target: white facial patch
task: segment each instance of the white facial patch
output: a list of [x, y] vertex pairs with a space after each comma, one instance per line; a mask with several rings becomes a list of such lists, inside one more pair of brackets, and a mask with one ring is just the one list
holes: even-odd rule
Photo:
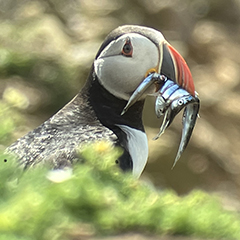
[[[152, 68], [156, 68], [159, 63], [159, 51], [157, 46], [150, 40], [148, 38], [136, 33], [129, 33], [123, 35], [116, 40], [111, 42], [102, 52], [98, 58], [94, 62], [94, 68], [100, 82], [103, 86], [106, 89], [112, 94], [119, 98], [123, 99], [128, 100], [132, 93], [143, 80], [147, 71]], [[129, 38], [133, 49], [133, 53], [131, 57], [127, 57], [122, 54], [122, 49], [125, 43], [127, 38]]]
[[125, 125], [117, 125], [121, 130], [125, 132], [127, 136], [127, 147], [133, 162], [133, 170], [132, 172], [134, 176], [138, 178], [141, 174], [147, 162], [148, 156], [148, 144], [147, 137], [145, 133], [139, 130], [130, 127]]

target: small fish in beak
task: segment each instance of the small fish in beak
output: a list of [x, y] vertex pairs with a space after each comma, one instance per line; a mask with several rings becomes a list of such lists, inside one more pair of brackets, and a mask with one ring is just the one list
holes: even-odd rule
[[199, 110], [200, 102], [195, 92], [195, 96], [193, 96], [187, 91], [179, 86], [178, 84], [164, 76], [156, 73], [153, 73], [146, 77], [142, 83], [138, 87], [131, 96], [127, 104], [124, 108], [121, 114], [123, 115], [144, 93], [152, 84], [156, 84], [159, 89], [154, 95], [156, 96], [155, 109], [156, 116], [160, 117], [164, 114], [164, 118], [159, 132], [154, 140], [158, 139], [164, 132], [166, 128], [170, 126], [176, 115], [184, 108], [183, 121], [183, 127], [181, 140], [176, 158], [175, 159], [173, 167], [179, 159], [186, 148], [190, 139], [193, 130], [195, 125]]
[[164, 118], [159, 132], [154, 140], [158, 139], [164, 132], [166, 128], [170, 126], [176, 115], [184, 108], [183, 121], [182, 119], [183, 127], [181, 141], [179, 147], [177, 155], [174, 162], [173, 168], [177, 162], [186, 148], [190, 139], [195, 125], [199, 110], [200, 102], [198, 98], [196, 92], [194, 97], [171, 80], [166, 78], [165, 82], [162, 88], [158, 91], [155, 104], [155, 112], [158, 118], [164, 114]]
[[172, 169], [176, 164], [177, 162], [180, 158], [183, 152], [186, 148], [191, 137], [192, 133], [193, 130], [196, 123], [197, 117], [199, 116], [198, 114], [200, 106], [200, 102], [198, 98], [199, 97], [195, 97], [194, 101], [187, 105], [184, 110], [182, 122], [183, 126], [182, 133], [181, 141], [179, 147], [178, 152], [176, 157]]
[[126, 105], [121, 113], [122, 116], [134, 103], [140, 99], [140, 98], [149, 87], [155, 83], [158, 84], [162, 85], [163, 84], [164, 76], [156, 73], [152, 73], [154, 74], [149, 74], [138, 87], [133, 93], [128, 101]]

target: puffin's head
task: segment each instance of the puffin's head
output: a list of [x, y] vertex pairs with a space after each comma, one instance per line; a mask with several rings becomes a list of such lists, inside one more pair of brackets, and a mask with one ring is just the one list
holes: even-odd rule
[[[103, 90], [107, 90], [104, 95], [109, 96], [108, 92], [113, 98], [105, 100], [104, 104], [95, 97], [101, 95], [99, 89], [93, 93], [94, 100], [92, 105], [98, 104], [95, 110], [101, 118], [101, 122], [118, 128], [127, 134], [128, 140], [126, 148], [129, 150], [133, 163], [133, 173], [139, 176], [145, 165], [148, 154], [147, 149], [146, 137], [142, 133], [143, 130], [141, 117], [143, 103], [146, 96], [151, 94], [158, 95], [155, 107], [157, 116], [165, 114], [163, 122], [158, 137], [162, 134], [182, 108], [186, 106], [183, 117], [183, 128], [181, 141], [175, 162], [179, 159], [183, 151], [186, 147], [190, 138], [195, 124], [199, 109], [199, 101], [196, 94], [192, 76], [190, 71], [186, 63], [179, 53], [168, 43], [160, 32], [150, 28], [138, 26], [130, 26], [122, 26], [112, 31], [107, 37], [100, 48], [98, 53], [94, 61], [93, 70], [94, 81], [101, 84]], [[129, 141], [135, 136], [132, 142]], [[110, 109], [109, 105], [113, 106]], [[128, 134], [129, 130], [132, 133]]]
[[[110, 33], [103, 43], [98, 53], [94, 62], [94, 70], [102, 86], [112, 94], [120, 99], [129, 100], [133, 92], [146, 77], [149, 74], [154, 72], [162, 74], [174, 81], [183, 88], [193, 95], [195, 95], [195, 90], [192, 77], [189, 68], [179, 53], [168, 43], [160, 32], [150, 28], [138, 26], [127, 26], [121, 26]], [[143, 98], [148, 94], [156, 93], [156, 89], [153, 85], [143, 94]]]

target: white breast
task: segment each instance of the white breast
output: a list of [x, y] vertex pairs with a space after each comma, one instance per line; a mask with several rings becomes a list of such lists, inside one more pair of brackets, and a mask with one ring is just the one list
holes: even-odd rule
[[148, 157], [148, 144], [147, 137], [145, 133], [139, 130], [130, 127], [125, 125], [117, 125], [121, 130], [125, 132], [127, 136], [127, 147], [133, 162], [133, 175], [137, 177], [139, 177], [141, 174], [146, 164]]

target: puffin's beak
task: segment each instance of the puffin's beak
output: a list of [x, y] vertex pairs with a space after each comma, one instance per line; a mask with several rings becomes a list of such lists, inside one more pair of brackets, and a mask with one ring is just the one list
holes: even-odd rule
[[146, 91], [151, 85], [156, 84], [156, 91], [155, 96], [157, 96], [155, 106], [156, 115], [159, 117], [164, 114], [164, 119], [159, 133], [155, 139], [159, 137], [172, 122], [176, 115], [184, 108], [185, 108], [183, 116], [183, 127], [182, 136], [178, 152], [174, 164], [174, 166], [185, 149], [189, 141], [196, 122], [199, 110], [199, 100], [196, 93], [192, 76], [190, 71], [184, 59], [171, 45], [166, 42], [160, 45], [160, 57], [159, 68], [156, 73], [149, 74], [133, 93], [121, 114], [123, 115]]
[[177, 83], [178, 85], [187, 91], [193, 96], [195, 96], [195, 89], [193, 79], [189, 68], [187, 64], [183, 58], [177, 51], [177, 50], [173, 48], [170, 44], [166, 43], [165, 42], [162, 46], [163, 50], [163, 57], [160, 73]]

